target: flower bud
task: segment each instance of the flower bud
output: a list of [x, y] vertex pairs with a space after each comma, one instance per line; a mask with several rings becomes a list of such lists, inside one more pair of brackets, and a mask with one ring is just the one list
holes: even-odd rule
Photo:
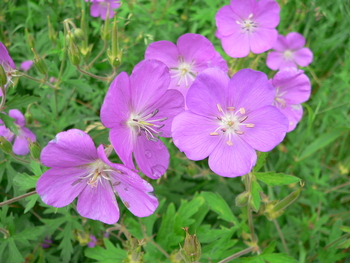
[[35, 47], [35, 41], [34, 37], [30, 34], [29, 35], [28, 29], [25, 29], [26, 41], [28, 45], [31, 49]]
[[7, 76], [5, 71], [2, 65], [0, 63], [0, 87], [4, 87], [6, 85], [7, 81]]
[[57, 31], [56, 33], [52, 25], [50, 20], [50, 16], [47, 16], [48, 22], [48, 32], [49, 38], [52, 43], [55, 43], [57, 36]]
[[75, 28], [73, 33], [76, 39], [80, 41], [83, 41], [85, 39], [85, 35], [82, 29], [78, 28]]
[[6, 154], [11, 154], [12, 152], [12, 144], [8, 141], [2, 136], [0, 136], [0, 149]]
[[40, 144], [39, 146], [38, 142], [32, 142], [30, 141], [29, 143], [30, 155], [34, 160], [38, 161], [40, 159], [41, 149]]
[[71, 38], [71, 33], [69, 32], [70, 41], [69, 44], [68, 55], [71, 62], [74, 66], [76, 66], [80, 64], [81, 58], [79, 49], [75, 44], [73, 38]]
[[235, 202], [236, 206], [241, 207], [243, 207], [247, 205], [250, 195], [250, 193], [245, 191], [246, 192], [244, 192], [240, 194], [236, 197]]
[[184, 227], [186, 228], [182, 228], [186, 231], [185, 243], [184, 241], [184, 245], [183, 249], [180, 245], [180, 254], [185, 262], [188, 263], [195, 262], [199, 260], [201, 256], [201, 246], [195, 234], [194, 235], [190, 235], [188, 232], [188, 227]]
[[108, 59], [112, 67], [117, 67], [120, 65], [121, 61], [121, 53], [119, 49], [118, 34], [118, 30], [116, 18], [115, 16], [112, 29], [112, 48], [110, 49], [108, 49], [107, 53]]
[[41, 74], [46, 75], [48, 72], [48, 68], [42, 57], [36, 52], [34, 48], [31, 49], [34, 54], [34, 58], [33, 60], [36, 67]]

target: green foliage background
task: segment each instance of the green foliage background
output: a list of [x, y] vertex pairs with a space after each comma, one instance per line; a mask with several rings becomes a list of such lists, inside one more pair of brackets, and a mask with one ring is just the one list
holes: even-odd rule
[[[350, 226], [350, 157], [349, 153], [350, 59], [349, 39], [350, 5], [349, 0], [308, 0], [304, 1], [288, 0], [278, 0], [281, 7], [281, 21], [278, 27], [279, 33], [285, 35], [293, 30], [306, 36], [308, 47], [313, 51], [314, 61], [305, 71], [312, 81], [312, 95], [310, 100], [304, 104], [304, 117], [295, 130], [287, 135], [283, 143], [271, 152], [259, 172], [274, 171], [299, 177], [305, 184], [298, 201], [288, 207], [282, 216], [277, 219], [287, 243], [290, 256], [287, 255], [273, 222], [267, 220], [263, 213], [264, 204], [257, 200], [261, 208], [254, 216], [254, 226], [263, 254], [239, 258], [231, 262], [348, 262], [350, 258], [349, 228], [343, 226]], [[217, 262], [246, 248], [248, 239], [247, 211], [234, 205], [236, 196], [245, 190], [241, 178], [224, 178], [211, 173], [206, 161], [194, 162], [189, 160], [168, 140], [164, 140], [171, 154], [171, 164], [167, 174], [159, 180], [151, 182], [160, 201], [160, 206], [154, 215], [138, 219], [120, 204], [121, 218], [117, 226], [109, 226], [96, 221], [81, 218], [76, 212], [74, 204], [64, 208], [56, 209], [43, 204], [37, 194], [0, 209], [0, 227], [4, 233], [0, 237], [0, 262], [107, 262], [130, 262], [131, 254], [138, 245], [133, 244], [131, 237], [144, 241], [142, 248], [144, 262], [177, 262], [176, 254], [185, 237], [182, 227], [189, 227], [190, 233], [196, 233], [202, 245], [202, 256], [199, 262]], [[97, 145], [101, 143], [108, 143], [108, 130], [101, 127], [99, 116], [99, 110], [108, 87], [108, 83], [82, 75], [69, 63], [65, 63], [61, 89], [57, 91], [21, 77], [9, 91], [6, 113], [10, 108], [17, 108], [26, 114], [28, 126], [36, 133], [38, 141], [43, 148], [58, 132], [72, 128], [87, 129]], [[197, 33], [206, 36], [231, 65], [236, 61], [224, 54], [219, 40], [215, 38], [215, 14], [221, 6], [229, 4], [229, 0], [176, 0], [126, 0], [117, 11], [120, 46], [124, 55], [118, 71], [131, 73], [132, 69], [143, 57], [147, 45], [153, 41], [166, 40], [174, 42], [184, 33]], [[26, 40], [25, 28], [35, 39], [35, 50], [45, 57], [50, 77], [58, 77], [63, 56], [63, 20], [70, 17], [78, 27], [82, 8], [87, 12], [89, 42], [94, 45], [89, 62], [104, 47], [100, 35], [102, 20], [90, 17], [88, 4], [82, 0], [6, 0], [0, 2], [0, 41], [6, 45], [17, 66], [25, 60], [34, 59]], [[35, 188], [36, 180], [47, 168], [32, 161], [28, 166], [0, 152], [0, 193], [3, 200], [17, 196]], [[261, 187], [270, 200], [281, 200], [299, 187], [296, 182], [264, 183], [259, 182]], [[104, 54], [89, 71], [100, 76], [111, 74], [112, 70]], [[48, 14], [55, 30], [59, 32], [57, 41], [53, 45], [48, 38], [47, 18]], [[272, 77], [274, 73], [265, 66], [266, 53], [258, 61], [257, 68]], [[92, 249], [86, 246], [90, 233], [98, 237], [98, 245]], [[40, 244], [49, 236], [53, 242], [50, 248], [44, 250]], [[40, 73], [34, 67], [28, 72], [32, 76], [41, 78]], [[109, 238], [102, 238], [107, 229], [111, 230]], [[112, 161], [118, 162], [117, 155], [112, 155]], [[249, 61], [245, 61], [244, 66], [249, 67]]]

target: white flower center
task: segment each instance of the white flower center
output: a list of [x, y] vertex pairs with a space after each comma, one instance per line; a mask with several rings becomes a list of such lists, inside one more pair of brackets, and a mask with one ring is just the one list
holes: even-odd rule
[[172, 78], [178, 78], [177, 86], [179, 86], [184, 82], [187, 89], [190, 85], [191, 85], [195, 78], [198, 73], [193, 70], [193, 69], [195, 62], [193, 61], [190, 63], [185, 62], [183, 56], [179, 56], [178, 59], [179, 64], [177, 68], [170, 68]]
[[1, 58], [0, 61], [0, 63], [2, 66], [6, 74], [7, 78], [7, 83], [5, 85], [6, 87], [9, 83], [13, 83], [12, 78], [13, 76], [17, 76], [15, 74], [16, 70], [15, 70], [10, 66], [9, 62], [5, 61], [4, 62]]
[[252, 21], [253, 14], [250, 14], [247, 19], [240, 21], [236, 21], [237, 24], [241, 25], [241, 33], [254, 33], [256, 31], [257, 27], [257, 21], [256, 23], [253, 19]]
[[281, 92], [280, 88], [279, 86], [276, 90], [275, 100], [274, 101], [273, 105], [279, 108], [280, 108], [284, 109], [286, 106], [286, 102], [284, 98], [283, 98], [286, 93], [286, 91]]
[[256, 125], [249, 123], [244, 122], [248, 119], [245, 108], [241, 108], [236, 111], [235, 107], [227, 107], [226, 111], [223, 110], [221, 105], [217, 103], [217, 107], [219, 114], [216, 119], [219, 120], [219, 127], [215, 131], [208, 134], [212, 136], [217, 136], [221, 134], [225, 135], [227, 139], [226, 144], [233, 147], [232, 136], [241, 135], [245, 133], [241, 129], [242, 126], [249, 128], [252, 128]]
[[125, 123], [136, 132], [138, 136], [140, 136], [144, 133], [147, 139], [153, 141], [158, 141], [158, 138], [155, 136], [160, 136], [162, 133], [162, 131], [158, 131], [165, 125], [159, 123], [164, 121], [168, 118], [167, 117], [159, 119], [153, 119], [153, 117], [157, 115], [159, 111], [158, 109], [154, 110], [154, 111], [147, 115], [137, 114], [132, 113], [129, 118], [129, 120]]
[[288, 61], [294, 60], [293, 59], [293, 51], [289, 50], [287, 50], [283, 52], [283, 58]]

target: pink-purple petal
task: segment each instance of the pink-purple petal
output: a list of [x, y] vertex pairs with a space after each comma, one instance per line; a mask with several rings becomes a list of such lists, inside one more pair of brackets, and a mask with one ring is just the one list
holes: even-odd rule
[[157, 101], [161, 98], [169, 86], [170, 81], [170, 77], [169, 70], [165, 64], [159, 61], [155, 60], [144, 60], [139, 63], [135, 66], [133, 71], [130, 77], [131, 93], [133, 108], [137, 112], [143, 112], [148, 106]]
[[84, 169], [80, 167], [69, 167], [65, 168], [59, 167], [61, 168], [52, 168], [44, 173], [39, 179], [37, 183], [36, 190], [38, 194], [41, 198], [45, 204], [56, 207], [62, 207], [66, 206], [72, 202], [81, 192], [87, 185], [87, 179], [82, 179], [82, 177], [86, 176], [90, 173], [88, 169]]
[[278, 4], [275, 0], [261, 0], [257, 2], [258, 6], [257, 12], [254, 14], [253, 18], [259, 25], [259, 27], [270, 28], [274, 28], [279, 24], [280, 18], [279, 14], [280, 12], [280, 8]]
[[294, 59], [297, 64], [303, 67], [305, 67], [309, 65], [312, 62], [313, 58], [313, 54], [309, 48], [303, 48], [294, 52]]
[[283, 52], [289, 48], [288, 45], [286, 38], [282, 35], [278, 35], [278, 36], [274, 45], [273, 44], [273, 48], [275, 51], [282, 52]]
[[250, 50], [250, 39], [249, 34], [242, 33], [239, 31], [235, 31], [237, 32], [234, 32], [230, 35], [221, 37], [222, 46], [225, 52], [230, 56], [236, 58], [246, 57], [249, 54]]
[[228, 102], [228, 106], [234, 106], [237, 110], [242, 107], [247, 111], [250, 111], [273, 103], [275, 95], [275, 91], [272, 85], [268, 81], [266, 74], [261, 72], [248, 69], [242, 69], [235, 74], [230, 81], [228, 85], [229, 89]]
[[177, 46], [173, 43], [172, 42], [163, 40], [164, 41], [158, 41], [150, 44], [147, 48], [145, 54], [145, 59], [153, 59], [161, 61], [166, 64], [169, 68], [177, 68], [178, 66], [178, 56], [180, 55]]
[[24, 116], [19, 110], [15, 109], [11, 109], [9, 112], [9, 116], [14, 119], [15, 119], [15, 122], [13, 122], [21, 127], [23, 127], [25, 124], [25, 118]]
[[283, 55], [283, 53], [279, 52], [272, 51], [267, 55], [267, 59], [266, 63], [269, 68], [273, 70], [279, 70], [277, 69], [281, 68], [281, 64], [282, 64], [284, 60]]
[[291, 32], [286, 36], [286, 40], [288, 45], [288, 48], [291, 50], [296, 50], [300, 49], [305, 46], [306, 41], [304, 37], [300, 34], [296, 32]]
[[169, 160], [170, 156], [168, 151], [163, 142], [159, 140], [155, 141], [149, 140], [145, 136], [141, 135], [143, 136], [138, 136], [134, 148], [134, 156], [139, 167], [142, 172], [147, 176], [152, 179], [157, 179], [161, 177], [165, 173], [167, 169], [169, 164]]
[[233, 11], [229, 5], [225, 6], [223, 6], [217, 13], [215, 18], [216, 20], [216, 24], [218, 29], [218, 33], [221, 35], [220, 39], [224, 36], [228, 36], [232, 34], [237, 33], [241, 31], [241, 26], [235, 21], [241, 21], [242, 18], [233, 12]]
[[274, 44], [276, 41], [278, 34], [277, 30], [272, 28], [258, 28], [255, 32], [251, 34], [250, 39], [250, 48], [252, 52], [257, 54], [262, 53], [272, 48]]
[[236, 14], [243, 19], [247, 19], [250, 14], [255, 14], [258, 6], [258, 4], [256, 0], [231, 0], [230, 2], [230, 6], [231, 8], [234, 12]]
[[111, 128], [123, 125], [128, 118], [129, 118], [131, 107], [130, 86], [129, 77], [126, 72], [122, 72], [117, 76], [111, 84], [106, 96], [102, 105], [101, 112], [101, 121], [106, 128]]
[[227, 145], [224, 135], [218, 144], [209, 157], [209, 166], [211, 170], [221, 176], [228, 177], [235, 177], [244, 175], [250, 172], [250, 171], [255, 164], [257, 159], [256, 154], [253, 148], [248, 144], [242, 140], [238, 136], [234, 137], [232, 146]]
[[284, 108], [278, 108], [281, 112], [282, 113], [287, 117], [289, 125], [288, 128], [287, 132], [290, 132], [296, 128], [296, 126], [301, 119], [303, 115], [303, 109], [301, 105], [299, 104], [297, 105], [286, 105], [286, 107]]
[[281, 142], [284, 138], [288, 128], [288, 120], [276, 107], [272, 106], [266, 106], [259, 109], [253, 111], [249, 113], [248, 118], [244, 123], [254, 124], [254, 127], [250, 128], [243, 125], [242, 124], [241, 129], [244, 133], [241, 137], [243, 140], [255, 149], [259, 151], [266, 152], [271, 150]]
[[6, 62], [12, 69], [16, 69], [16, 67], [11, 57], [10, 56], [8, 51], [4, 44], [1, 41], [0, 44], [0, 65], [2, 61]]
[[174, 143], [180, 150], [186, 154], [187, 158], [194, 160], [201, 160], [209, 156], [213, 150], [219, 142], [219, 138], [216, 136], [211, 136], [210, 133], [214, 132], [217, 127], [218, 129], [219, 124], [215, 125], [218, 120], [208, 118], [203, 116], [194, 114], [189, 111], [185, 111], [174, 118], [172, 130]]
[[15, 139], [13, 145], [13, 152], [17, 155], [27, 155], [29, 152], [29, 142], [26, 137], [22, 136], [24, 135], [23, 134], [16, 136], [15, 135]]
[[96, 148], [90, 136], [84, 132], [80, 130], [76, 129], [72, 129], [67, 131], [61, 132], [52, 140], [48, 144], [46, 147], [44, 147], [41, 153], [41, 160], [44, 165], [50, 167], [69, 167], [83, 165], [93, 162], [97, 159], [97, 155]]
[[84, 217], [100, 221], [107, 224], [112, 224], [116, 223], [119, 219], [119, 215], [120, 215], [118, 206], [115, 195], [112, 188], [110, 184], [107, 180], [102, 179], [98, 183], [96, 187], [88, 185], [83, 189], [79, 196], [77, 205], [77, 209], [78, 213]]

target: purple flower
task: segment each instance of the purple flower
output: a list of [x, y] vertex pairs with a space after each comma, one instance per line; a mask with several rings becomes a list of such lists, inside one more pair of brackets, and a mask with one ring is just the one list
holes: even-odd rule
[[7, 140], [11, 142], [14, 140], [13, 148], [13, 152], [18, 155], [25, 155], [29, 153], [29, 144], [30, 140], [32, 142], [36, 141], [36, 137], [34, 133], [24, 126], [25, 126], [25, 119], [23, 115], [20, 111], [16, 109], [11, 109], [13, 110], [9, 110], [9, 116], [14, 119], [15, 119], [14, 123], [16, 126], [18, 131], [18, 135], [17, 136], [8, 129], [0, 119], [0, 136], [2, 136]]
[[34, 62], [32, 60], [28, 60], [23, 62], [22, 61], [20, 68], [21, 70], [26, 71], [27, 71], [33, 66]]
[[92, 247], [91, 248], [96, 246], [97, 242], [97, 240], [95, 236], [94, 235], [90, 235], [90, 240], [88, 244], [87, 245], [88, 247]]
[[165, 173], [169, 163], [169, 153], [163, 142], [158, 139], [158, 136], [167, 137], [171, 137], [171, 124], [174, 116], [183, 111], [184, 105], [184, 98], [180, 92], [172, 89], [168, 90], [170, 79], [169, 71], [165, 64], [159, 61], [153, 60], [145, 60], [136, 65], [130, 77], [124, 72], [120, 73], [115, 79], [111, 85], [107, 93], [101, 109], [101, 121], [108, 128], [110, 128], [110, 140], [116, 152], [127, 167], [131, 168], [135, 168], [132, 158], [132, 153], [140, 170], [147, 176], [155, 180]]
[[273, 105], [277, 107], [288, 119], [289, 123], [288, 132], [294, 130], [297, 124], [300, 120], [302, 118], [303, 112], [302, 106], [300, 104], [308, 100], [310, 96], [311, 90], [311, 86], [309, 78], [302, 71], [295, 68], [285, 68], [277, 73], [270, 82], [276, 89], [275, 99]]
[[119, 8], [120, 4], [120, 0], [85, 0], [86, 2], [90, 2], [92, 3], [90, 9], [90, 15], [94, 17], [98, 17], [100, 16], [102, 20], [105, 20], [107, 15], [108, 8], [108, 4], [110, 5], [109, 12], [109, 18], [111, 18], [114, 16], [114, 12], [113, 9]]
[[67, 131], [59, 133], [42, 151], [41, 156], [41, 160], [44, 165], [51, 168], [40, 177], [37, 184], [37, 192], [42, 199], [44, 203], [56, 207], [63, 207], [68, 205], [78, 196], [77, 210], [80, 215], [109, 224], [113, 224], [117, 222], [119, 218], [119, 211], [115, 196], [115, 192], [120, 197], [126, 207], [135, 215], [139, 217], [143, 217], [148, 216], [154, 212], [158, 205], [158, 200], [153, 194], [153, 187], [147, 182], [142, 179], [134, 172], [123, 165], [111, 163], [107, 158], [102, 144], [97, 149], [89, 135], [82, 131], [77, 129], [72, 129]]
[[201, 35], [188, 33], [181, 36], [177, 41], [177, 45], [168, 41], [161, 41], [155, 42], [149, 45], [145, 53], [145, 59], [155, 59], [164, 62], [170, 70], [171, 80], [169, 88], [177, 89], [186, 97], [189, 88], [198, 74], [199, 73], [204, 70], [211, 67], [217, 67], [226, 72], [228, 71], [227, 63], [215, 49], [211, 42], [208, 39]]
[[291, 32], [285, 37], [282, 35], [278, 35], [277, 41], [275, 43], [273, 47], [274, 51], [269, 53], [267, 57], [267, 62], [266, 60], [267, 65], [270, 69], [275, 70], [282, 69], [288, 67], [297, 67], [297, 65], [304, 67], [308, 66], [312, 62], [313, 58], [313, 54], [309, 48], [304, 48], [305, 42], [305, 38], [300, 34], [295, 32]]
[[53, 242], [52, 241], [49, 237], [46, 237], [43, 241], [43, 243], [41, 243], [42, 248], [46, 249], [50, 247]]
[[264, 152], [269, 151], [282, 141], [286, 133], [288, 123], [286, 118], [276, 107], [272, 106], [275, 92], [273, 88], [268, 82], [267, 77], [264, 73], [246, 69], [239, 70], [231, 79], [222, 71], [215, 68], [211, 68], [204, 71], [197, 76], [187, 95], [187, 101], [188, 111], [183, 112], [174, 118], [172, 131], [175, 145], [191, 160], [200, 160], [209, 156], [209, 167], [220, 176], [231, 177], [241, 176], [249, 172], [256, 163], [257, 156], [255, 150]]
[[[12, 76], [14, 73], [16, 69], [16, 67], [5, 46], [4, 46], [2, 42], [0, 42], [0, 63], [4, 69], [4, 70], [7, 75], [7, 82], [5, 86], [6, 87], [11, 81]], [[2, 92], [0, 89], [0, 97], [2, 96]]]
[[266, 51], [272, 47], [276, 40], [278, 34], [275, 28], [279, 22], [279, 15], [280, 9], [277, 3], [273, 0], [262, 0], [258, 1], [254, 0], [231, 0], [230, 4], [221, 8], [216, 15], [216, 23], [218, 30], [217, 36], [220, 36], [223, 48], [228, 55], [232, 57], [244, 57], [248, 55], [251, 50], [254, 53], [261, 53]]

